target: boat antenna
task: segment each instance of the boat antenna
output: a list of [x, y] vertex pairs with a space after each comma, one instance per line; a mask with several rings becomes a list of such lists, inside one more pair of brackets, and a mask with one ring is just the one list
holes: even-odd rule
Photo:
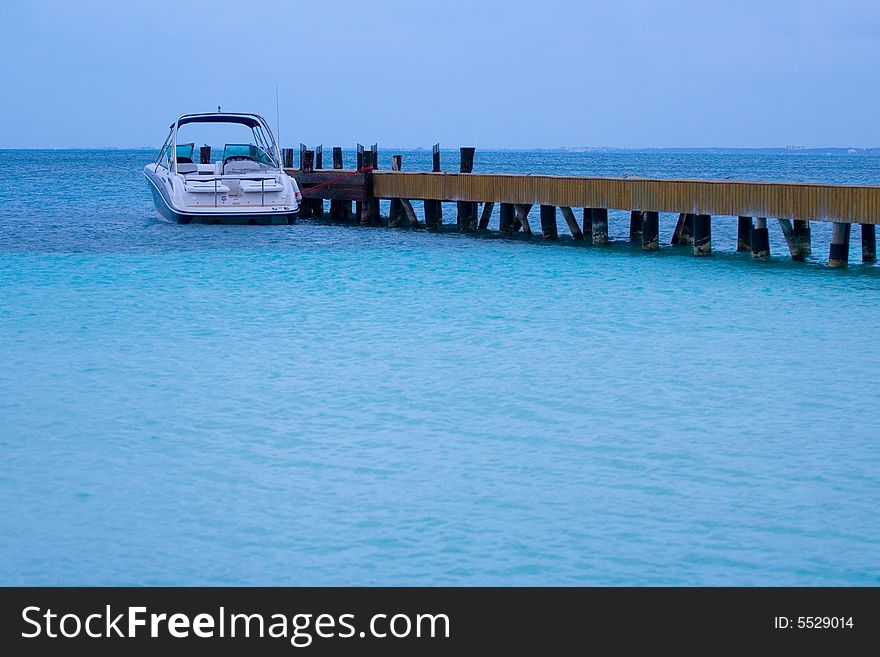
[[279, 89], [277, 80], [275, 84], [276, 106], [276, 143], [280, 144], [280, 126], [279, 93]]

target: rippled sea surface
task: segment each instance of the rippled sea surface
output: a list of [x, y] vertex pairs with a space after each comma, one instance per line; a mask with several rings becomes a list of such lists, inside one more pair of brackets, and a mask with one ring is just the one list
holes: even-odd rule
[[[857, 229], [848, 271], [827, 270], [828, 229], [813, 224], [813, 257], [805, 264], [790, 264], [777, 226], [772, 225], [774, 260], [763, 264], [734, 253], [735, 219], [713, 220], [714, 257], [698, 260], [676, 247], [648, 255], [626, 244], [627, 216], [612, 212], [608, 248], [312, 224], [272, 227], [177, 226], [157, 218], [140, 171], [154, 153], [133, 151], [5, 151], [0, 166], [0, 584], [677, 584], [880, 584], [880, 433], [877, 429], [880, 267], [861, 264]], [[880, 158], [806, 155], [700, 155], [477, 152], [476, 171], [879, 182]], [[430, 151], [404, 152], [404, 169], [426, 169]], [[662, 215], [661, 238], [667, 245], [675, 217]], [[454, 154], [443, 152], [444, 168], [458, 168]]]

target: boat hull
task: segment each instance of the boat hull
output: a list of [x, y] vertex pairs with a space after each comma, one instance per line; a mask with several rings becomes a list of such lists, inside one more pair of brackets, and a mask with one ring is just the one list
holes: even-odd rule
[[154, 204], [159, 215], [167, 221], [182, 224], [262, 225], [286, 225], [295, 223], [299, 212], [265, 210], [258, 212], [221, 212], [214, 213], [202, 211], [197, 213], [180, 210], [174, 207], [168, 197], [163, 184], [154, 180], [155, 174], [145, 170], [145, 175], [154, 200]]

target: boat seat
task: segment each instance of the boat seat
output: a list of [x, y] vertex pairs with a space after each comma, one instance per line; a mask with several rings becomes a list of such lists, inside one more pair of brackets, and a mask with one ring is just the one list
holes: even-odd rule
[[246, 193], [259, 193], [264, 192], [266, 193], [283, 191], [283, 186], [273, 178], [267, 178], [262, 181], [258, 180], [240, 180], [240, 191]]
[[198, 165], [191, 162], [183, 162], [178, 158], [177, 165], [177, 173], [182, 174], [194, 173], [198, 171]]
[[249, 160], [233, 160], [225, 163], [223, 169], [224, 173], [229, 174], [246, 174], [262, 170], [265, 168], [259, 163]]
[[214, 180], [205, 181], [194, 179], [187, 179], [185, 183], [185, 191], [191, 193], [211, 193], [209, 194], [219, 193], [224, 194], [229, 193], [230, 189], [228, 186], [219, 181], [216, 181], [216, 187]]

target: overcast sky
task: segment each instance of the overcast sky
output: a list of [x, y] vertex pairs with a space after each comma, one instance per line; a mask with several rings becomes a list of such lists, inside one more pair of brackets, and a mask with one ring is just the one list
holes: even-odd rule
[[157, 145], [163, 141], [168, 124], [182, 112], [223, 109], [263, 113], [275, 126], [275, 84], [280, 92], [282, 145], [311, 144], [414, 146], [540, 147], [579, 146], [657, 147], [714, 146], [880, 146], [880, 2], [876, 0], [611, 0], [607, 1], [513, 0], [334, 0], [327, 2], [216, 0], [189, 2], [103, 0], [28, 2], [0, 1], [3, 101], [0, 105], [0, 147], [83, 147]]

